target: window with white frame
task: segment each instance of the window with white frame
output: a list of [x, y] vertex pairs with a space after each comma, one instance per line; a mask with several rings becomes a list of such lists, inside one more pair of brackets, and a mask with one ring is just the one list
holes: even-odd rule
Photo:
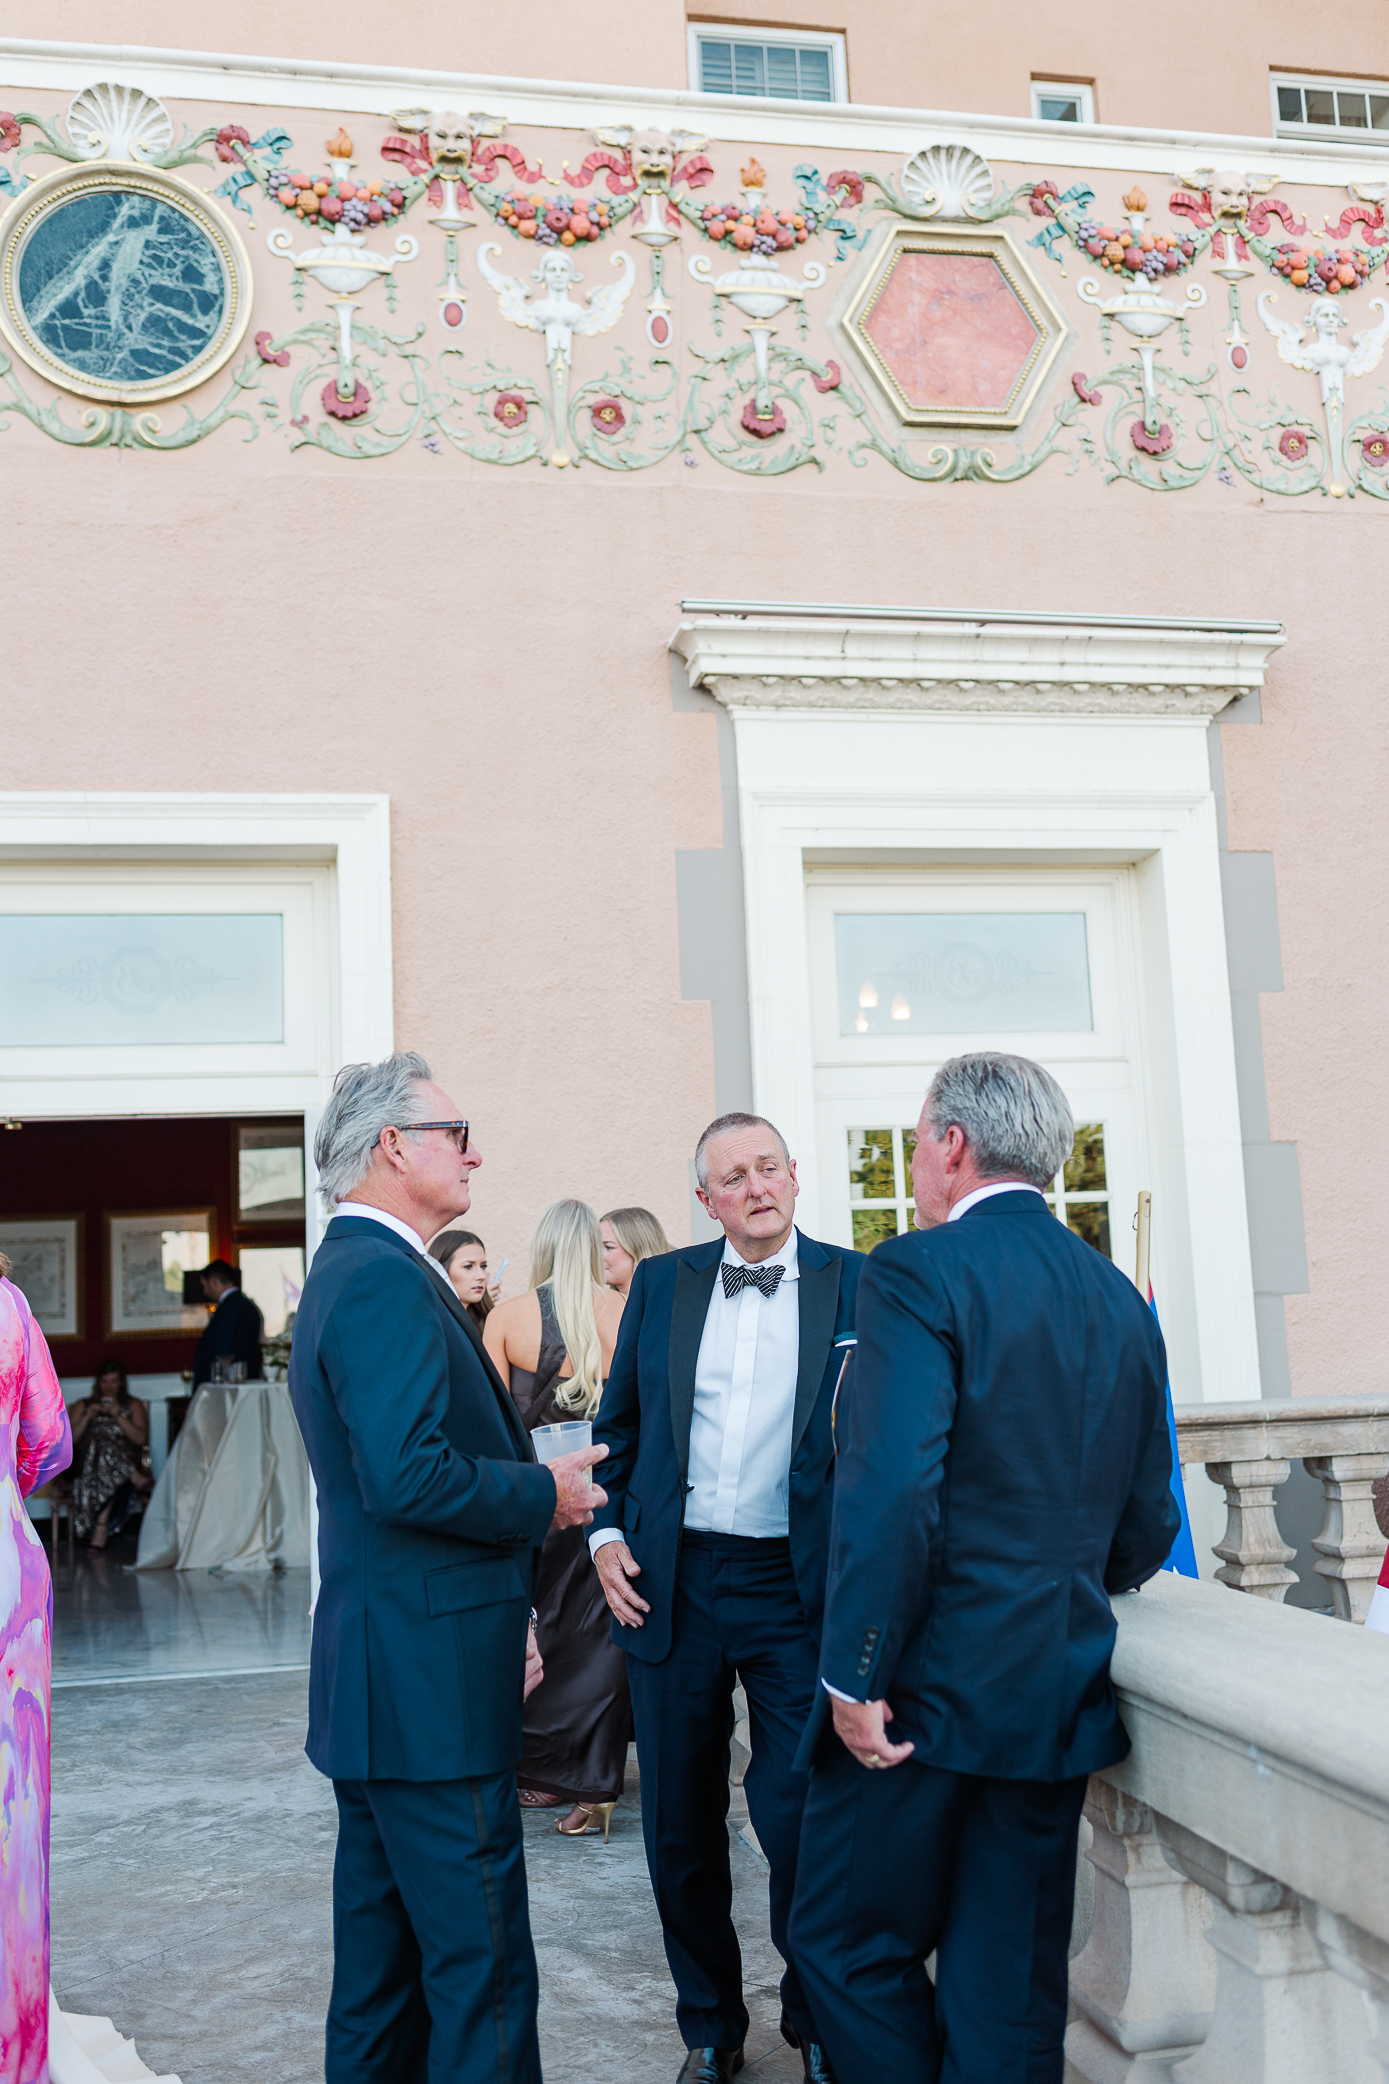
[[1281, 136], [1324, 138], [1331, 134], [1344, 141], [1389, 146], [1389, 81], [1341, 79], [1292, 75], [1272, 77], [1271, 86], [1275, 132]]
[[1093, 86], [1087, 83], [1068, 83], [1034, 80], [1031, 85], [1033, 118], [1044, 121], [1089, 124], [1094, 123], [1094, 105]]
[[692, 23], [688, 31], [690, 80], [695, 92], [818, 102], [847, 101], [847, 73], [844, 35], [831, 32], [822, 33], [758, 28], [744, 31], [730, 25]]

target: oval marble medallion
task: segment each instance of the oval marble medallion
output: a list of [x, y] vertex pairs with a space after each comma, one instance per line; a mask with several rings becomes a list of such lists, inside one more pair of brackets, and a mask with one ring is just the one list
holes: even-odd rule
[[115, 385], [162, 383], [201, 358], [218, 333], [226, 307], [227, 288], [221, 259], [203, 230], [189, 215], [155, 195], [108, 189], [62, 201], [44, 216], [25, 243], [17, 273], [18, 303], [33, 333], [55, 359], [86, 376]]
[[63, 168], [33, 184], [0, 226], [0, 327], [26, 361], [60, 387], [92, 399], [130, 403], [154, 402], [196, 387], [225, 363], [243, 334], [250, 310], [250, 269], [236, 233], [204, 193], [164, 171], [105, 162], [74, 171]]

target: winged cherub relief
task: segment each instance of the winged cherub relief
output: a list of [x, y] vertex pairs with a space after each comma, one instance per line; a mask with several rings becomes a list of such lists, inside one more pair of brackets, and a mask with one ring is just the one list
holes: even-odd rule
[[478, 264], [484, 278], [497, 293], [501, 315], [515, 325], [544, 334], [551, 385], [553, 421], [556, 438], [562, 442], [567, 421], [566, 399], [574, 336], [593, 336], [611, 329], [619, 319], [636, 277], [631, 257], [621, 250], [613, 254], [613, 263], [621, 269], [621, 279], [593, 289], [585, 305], [575, 301], [568, 292], [584, 278], [567, 251], [558, 247], [544, 249], [530, 279], [541, 286], [540, 294], [530, 297], [521, 280], [493, 268], [489, 256], [500, 256], [502, 248], [490, 242], [477, 249]]
[[[1302, 319], [1292, 324], [1271, 314], [1272, 293], [1266, 291], [1256, 300], [1260, 318], [1277, 343], [1280, 358], [1293, 367], [1318, 374], [1326, 423], [1331, 495], [1343, 496], [1343, 429], [1345, 377], [1366, 374], [1377, 366], [1389, 335], [1389, 306], [1383, 298], [1374, 298], [1371, 305], [1383, 314], [1377, 326], [1357, 332], [1349, 344], [1338, 338], [1347, 321], [1345, 308], [1330, 296], [1314, 298]], [[1313, 338], [1304, 342], [1303, 334], [1310, 325]]]

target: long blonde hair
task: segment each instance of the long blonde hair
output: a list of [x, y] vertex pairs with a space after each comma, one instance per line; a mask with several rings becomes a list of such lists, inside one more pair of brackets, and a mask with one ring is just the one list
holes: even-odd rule
[[603, 1285], [600, 1221], [590, 1206], [573, 1198], [554, 1203], [540, 1218], [531, 1246], [530, 1284], [533, 1290], [549, 1284], [555, 1315], [574, 1374], [556, 1385], [554, 1400], [557, 1406], [580, 1417], [591, 1417], [597, 1409], [602, 1395], [602, 1353], [596, 1318], [594, 1292]]

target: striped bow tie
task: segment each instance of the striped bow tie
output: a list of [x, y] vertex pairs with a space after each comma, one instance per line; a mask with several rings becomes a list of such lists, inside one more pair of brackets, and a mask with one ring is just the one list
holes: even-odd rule
[[731, 1300], [747, 1286], [755, 1286], [768, 1300], [774, 1296], [785, 1272], [785, 1267], [780, 1264], [769, 1266], [750, 1267], [724, 1262], [720, 1268], [725, 1296]]

